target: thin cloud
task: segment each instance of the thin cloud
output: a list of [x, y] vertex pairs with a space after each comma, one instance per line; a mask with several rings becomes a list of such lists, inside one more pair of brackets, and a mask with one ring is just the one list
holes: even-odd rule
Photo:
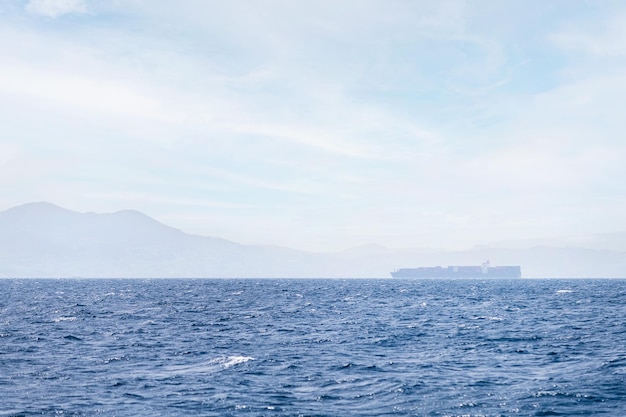
[[[136, 208], [148, 212], [167, 212], [173, 219], [186, 210], [210, 221], [201, 211], [233, 211], [222, 218], [221, 230], [244, 241], [264, 243], [270, 229], [274, 244], [299, 239], [307, 246], [346, 246], [373, 241], [392, 246], [419, 246], [429, 239], [441, 242], [480, 240], [576, 227], [583, 223], [610, 227], [626, 219], [608, 204], [597, 204], [624, 193], [625, 122], [621, 112], [626, 103], [623, 55], [626, 23], [614, 3], [566, 2], [558, 11], [545, 1], [529, 9], [524, 2], [414, 1], [353, 0], [337, 1], [154, 1], [102, 2], [34, 0], [8, 8], [0, 32], [0, 124], [3, 128], [1, 143], [18, 146], [0, 146], [4, 204], [46, 199], [99, 212], [110, 196], [118, 208]], [[87, 14], [89, 25], [62, 19], [77, 13]], [[559, 214], [575, 206], [570, 213], [587, 213], [577, 224], [574, 214], [561, 220]], [[189, 220], [186, 230], [202, 227]]]
[[71, 106], [82, 110], [89, 109], [93, 111], [168, 121], [176, 120], [176, 114], [162, 110], [159, 100], [136, 91], [133, 87], [108, 79], [101, 79], [88, 77], [75, 73], [57, 73], [30, 68], [23, 66], [5, 67], [0, 76], [0, 91], [6, 93], [24, 95], [34, 100], [47, 100]]
[[25, 5], [25, 10], [31, 14], [38, 15], [55, 19], [64, 15], [71, 14], [82, 14], [87, 12], [87, 8], [83, 0], [31, 0]]
[[583, 53], [602, 58], [609, 58], [622, 57], [626, 56], [626, 12], [622, 12], [597, 21], [592, 30], [570, 29], [559, 32], [553, 33], [549, 38], [556, 46], [566, 51], [570, 51], [576, 53]]

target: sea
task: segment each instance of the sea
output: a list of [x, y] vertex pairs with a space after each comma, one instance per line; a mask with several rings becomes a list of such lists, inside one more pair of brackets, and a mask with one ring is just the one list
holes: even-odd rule
[[467, 416], [626, 416], [626, 279], [399, 280], [382, 279], [0, 279], [0, 416]]

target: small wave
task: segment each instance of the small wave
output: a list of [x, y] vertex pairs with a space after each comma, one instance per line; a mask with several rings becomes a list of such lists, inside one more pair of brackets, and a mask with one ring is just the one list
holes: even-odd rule
[[502, 317], [494, 316], [475, 316], [474, 319], [477, 320], [483, 320], [498, 321], [502, 321], [503, 319]]
[[65, 321], [73, 321], [77, 320], [77, 318], [72, 316], [70, 317], [59, 317], [52, 320], [56, 323], [57, 323]]
[[145, 397], [141, 395], [132, 393], [124, 393], [124, 396], [129, 398], [138, 399], [142, 400], [146, 398]]
[[242, 363], [244, 363], [255, 359], [253, 357], [241, 356], [230, 356], [222, 359], [223, 360], [222, 365], [225, 367], [229, 367]]
[[117, 357], [112, 357], [104, 361], [105, 364], [110, 364], [108, 363], [114, 362], [126, 360], [127, 361], [129, 360], [128, 357], [124, 356], [121, 356]]
[[233, 367], [233, 366], [254, 360], [254, 357], [242, 356], [225, 356], [212, 359], [208, 361], [194, 364], [176, 365], [165, 366], [158, 371], [150, 373], [152, 376], [161, 377], [168, 377], [193, 374], [209, 374]]

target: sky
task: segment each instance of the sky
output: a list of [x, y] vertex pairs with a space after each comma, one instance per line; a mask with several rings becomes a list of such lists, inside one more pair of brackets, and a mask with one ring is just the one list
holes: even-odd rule
[[508, 240], [626, 231], [626, 2], [615, 0], [506, 1], [496, 0], [235, 0], [0, 0], [0, 210], [33, 201], [46, 201], [80, 212], [110, 212], [134, 208], [185, 232], [219, 237], [246, 244], [269, 244], [325, 252], [374, 243], [394, 248], [464, 248]]

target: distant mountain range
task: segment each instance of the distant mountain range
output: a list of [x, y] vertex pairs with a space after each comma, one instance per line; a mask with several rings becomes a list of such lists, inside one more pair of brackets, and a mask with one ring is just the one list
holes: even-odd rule
[[130, 210], [104, 214], [74, 212], [49, 203], [41, 202], [26, 204], [0, 212], [0, 277], [204, 277], [209, 278], [312, 277], [389, 277], [389, 271], [399, 267], [464, 264], [476, 265], [487, 259], [496, 265], [521, 265], [523, 277], [626, 277], [626, 233], [580, 237], [575, 239], [529, 243], [520, 241], [503, 243], [495, 247], [479, 247], [464, 251], [412, 250], [395, 250], [376, 245], [367, 245], [336, 253], [311, 253], [282, 247], [243, 245], [223, 239], [188, 234], [163, 224], [137, 211]]

